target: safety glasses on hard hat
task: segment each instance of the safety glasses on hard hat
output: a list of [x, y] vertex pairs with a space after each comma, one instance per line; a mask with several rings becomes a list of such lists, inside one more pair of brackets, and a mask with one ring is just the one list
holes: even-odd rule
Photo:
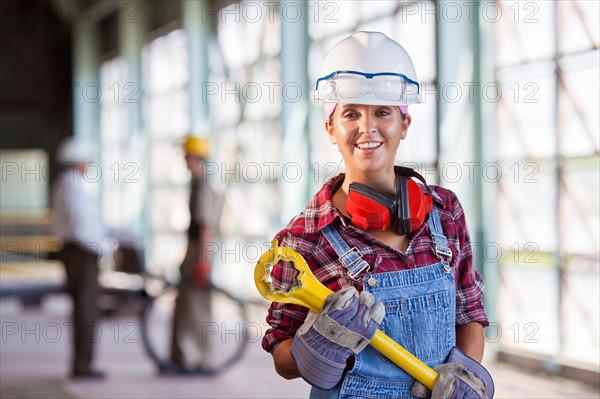
[[[366, 95], [371, 91], [377, 99], [388, 101], [397, 101], [409, 103], [419, 102], [410, 99], [412, 96], [418, 98], [419, 92], [419, 83], [402, 74], [389, 72], [373, 73], [366, 73], [348, 70], [343, 70], [334, 72], [326, 76], [317, 79], [316, 86], [316, 91], [318, 98], [327, 102], [337, 102], [340, 100], [348, 100], [357, 99]], [[321, 89], [318, 88], [321, 83]]]

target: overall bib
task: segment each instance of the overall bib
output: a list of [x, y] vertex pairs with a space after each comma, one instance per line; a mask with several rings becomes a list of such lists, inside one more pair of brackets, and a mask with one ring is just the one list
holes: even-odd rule
[[[435, 205], [428, 221], [435, 251], [441, 262], [430, 265], [402, 271], [368, 274], [363, 277], [364, 290], [371, 292], [377, 301], [382, 301], [385, 305], [386, 315], [379, 328], [407, 350], [432, 368], [444, 362], [449, 352], [455, 345], [455, 279], [448, 262], [452, 255], [442, 230], [438, 212]], [[414, 379], [372, 347], [369, 346], [357, 355], [354, 367], [333, 390], [327, 391], [312, 388], [310, 398], [413, 398], [411, 391]], [[335, 229], [330, 225], [324, 229], [323, 233], [349, 271], [351, 276], [356, 276], [368, 266], [356, 251], [351, 250]]]

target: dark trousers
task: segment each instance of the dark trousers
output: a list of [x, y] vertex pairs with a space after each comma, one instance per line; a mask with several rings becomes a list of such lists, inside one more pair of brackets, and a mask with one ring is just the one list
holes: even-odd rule
[[[210, 289], [195, 287], [192, 282], [198, 258], [198, 244], [190, 241], [185, 258], [180, 268], [181, 278], [178, 288], [178, 293], [175, 303], [171, 340], [171, 360], [179, 366], [188, 366], [194, 363], [199, 366], [210, 367], [212, 355], [211, 346], [205, 333], [208, 323], [212, 322], [212, 298]], [[198, 352], [196, 358], [184, 353], [183, 342], [189, 341]]]
[[99, 314], [96, 302], [100, 292], [98, 280], [98, 255], [77, 244], [66, 243], [60, 253], [60, 259], [64, 264], [67, 277], [67, 289], [73, 301], [73, 309], [72, 318], [74, 330], [73, 339], [74, 344], [73, 363], [72, 373], [87, 373], [90, 369], [93, 353], [94, 342], [98, 340], [100, 331], [97, 323]]

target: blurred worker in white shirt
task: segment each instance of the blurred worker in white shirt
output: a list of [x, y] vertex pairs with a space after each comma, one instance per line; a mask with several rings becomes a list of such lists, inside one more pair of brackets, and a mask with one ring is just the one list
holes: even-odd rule
[[116, 248], [117, 238], [133, 240], [131, 236], [114, 232], [104, 224], [99, 203], [84, 187], [89, 184], [84, 175], [87, 166], [92, 160], [91, 151], [89, 147], [77, 139], [67, 138], [60, 144], [57, 154], [57, 160], [61, 167], [60, 175], [54, 185], [52, 193], [53, 215], [53, 231], [61, 240], [63, 245], [58, 258], [64, 263], [67, 279], [67, 289], [73, 301], [73, 337], [74, 343], [73, 362], [71, 372], [73, 378], [104, 378], [104, 373], [92, 367], [94, 342], [98, 341], [100, 330], [97, 324], [99, 313], [96, 301], [100, 293], [100, 287], [98, 281], [98, 261], [102, 255], [111, 254]]

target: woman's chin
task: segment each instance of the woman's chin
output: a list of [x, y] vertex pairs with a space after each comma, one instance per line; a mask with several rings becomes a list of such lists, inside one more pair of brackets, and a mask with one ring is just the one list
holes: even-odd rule
[[[352, 167], [355, 171], [364, 174], [374, 174], [379, 173], [388, 169], [389, 168], [393, 168], [393, 163], [385, 162], [382, 160], [374, 160], [371, 159], [367, 160], [362, 160], [359, 162], [355, 162]], [[346, 164], [346, 169], [348, 169], [349, 164]]]

